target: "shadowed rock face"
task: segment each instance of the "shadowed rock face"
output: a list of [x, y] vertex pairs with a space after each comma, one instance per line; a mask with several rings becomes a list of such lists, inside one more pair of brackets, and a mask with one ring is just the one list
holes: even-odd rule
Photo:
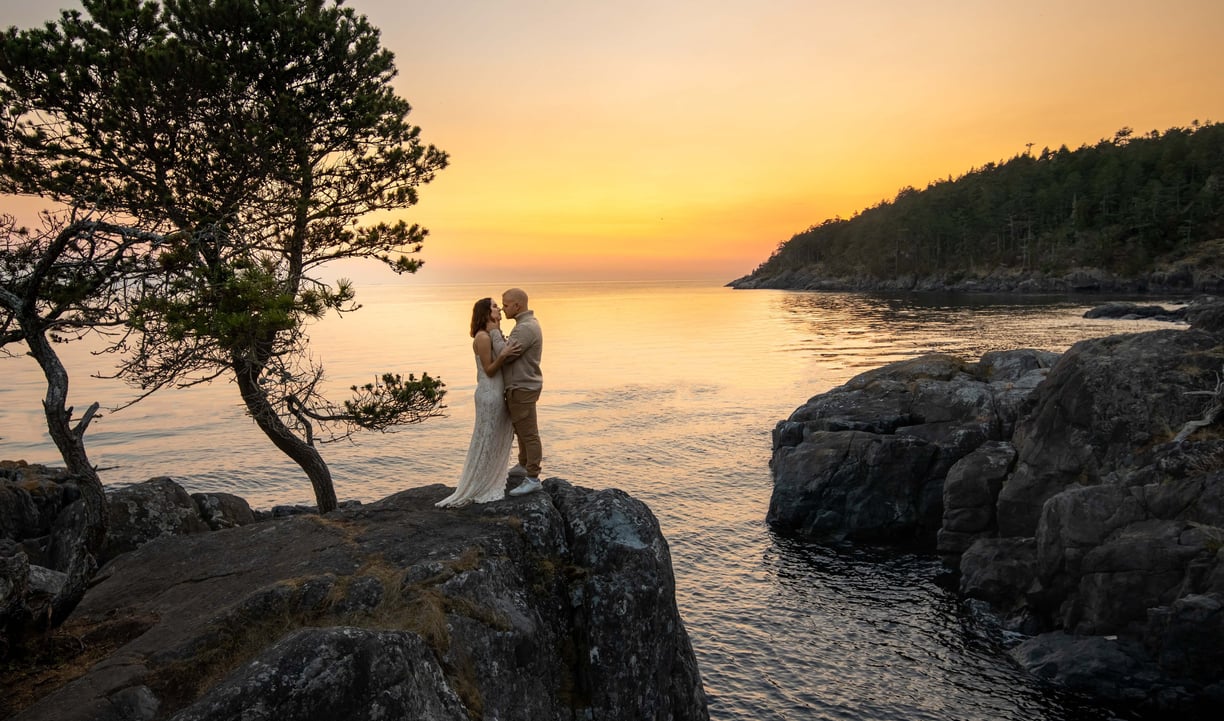
[[1013, 440], [1018, 452], [1017, 468], [1004, 486], [999, 497], [1000, 533], [1005, 536], [1033, 536], [1045, 501], [1071, 484], [1096, 484], [1112, 473], [1133, 468], [1142, 450], [1169, 440], [1186, 421], [1199, 416], [1204, 406], [1203, 397], [1190, 394], [1215, 387], [1215, 374], [1222, 370], [1220, 338], [1206, 332], [1166, 330], [1083, 341], [1070, 348], [1052, 371], [1045, 386], [1034, 396], [1035, 407], [1018, 426]]
[[154, 539], [107, 564], [64, 628], [82, 638], [108, 639], [92, 667], [20, 713], [18, 719], [327, 719], [427, 718], [432, 719], [708, 719], [705, 698], [693, 653], [675, 605], [670, 553], [647, 506], [616, 490], [590, 491], [550, 478], [543, 493], [455, 510], [432, 506], [449, 491], [440, 485], [409, 490], [375, 503], [321, 515], [301, 515], [212, 532]]
[[286, 718], [349, 719], [365, 721], [392, 718], [418, 718], [445, 721], [469, 721], [461, 699], [449, 685], [438, 664], [420, 663], [431, 654], [422, 637], [406, 631], [380, 631], [347, 626], [296, 630], [216, 686], [203, 699], [173, 716], [176, 721], [202, 721], [206, 719], [277, 719]]
[[[1224, 468], [1224, 434], [1219, 416], [1178, 443], [1173, 438], [1217, 402], [1224, 369], [1224, 302], [1197, 301], [1187, 315], [1193, 327], [1095, 339], [1075, 344], [1046, 371], [1025, 370], [1024, 355], [1006, 354], [1002, 374], [991, 374], [944, 356], [929, 356], [871, 371], [805, 404], [775, 429], [775, 490], [768, 518], [778, 529], [818, 538], [907, 540], [906, 533], [935, 534], [938, 550], [959, 570], [962, 595], [989, 603], [1007, 629], [1035, 636], [1014, 649], [1013, 657], [1040, 677], [1108, 698], [1182, 712], [1217, 710], [1224, 702]], [[932, 525], [921, 501], [938, 497], [939, 520]], [[979, 430], [974, 438], [935, 434], [942, 427]], [[906, 435], [927, 443], [903, 443]]]
[[987, 442], [1009, 439], [1022, 405], [1058, 355], [1042, 351], [1025, 350], [988, 354], [975, 364], [945, 355], [930, 355], [896, 363], [859, 375], [843, 385], [808, 401], [774, 429], [774, 488], [767, 519], [776, 530], [822, 540], [918, 541], [931, 545], [943, 519], [943, 484], [952, 466]]

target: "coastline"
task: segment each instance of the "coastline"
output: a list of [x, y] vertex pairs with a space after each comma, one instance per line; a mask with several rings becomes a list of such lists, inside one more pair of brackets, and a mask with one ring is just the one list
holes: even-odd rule
[[728, 282], [725, 286], [735, 289], [762, 289], [852, 292], [930, 292], [1000, 294], [1105, 294], [1189, 296], [1207, 294], [1224, 294], [1224, 274], [1182, 265], [1172, 270], [1154, 271], [1132, 277], [1123, 277], [1098, 268], [1078, 268], [1060, 275], [1001, 268], [982, 275], [900, 275], [890, 278], [876, 278], [865, 275], [847, 276], [827, 276], [820, 265], [815, 265], [772, 272], [757, 271]]

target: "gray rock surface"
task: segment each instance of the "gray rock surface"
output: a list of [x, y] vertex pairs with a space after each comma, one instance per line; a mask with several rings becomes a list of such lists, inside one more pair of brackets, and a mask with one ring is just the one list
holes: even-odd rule
[[[1201, 394], [1216, 387], [1224, 362], [1224, 344], [1220, 336], [1194, 325], [1189, 331], [1169, 330], [1084, 341], [1066, 352], [1033, 395], [1031, 412], [1019, 422], [1012, 440], [1017, 449], [1016, 467], [1003, 484], [997, 503], [997, 555], [985, 555], [972, 548], [961, 557], [962, 591], [990, 601], [1007, 619], [1036, 622], [1044, 634], [1015, 654], [1022, 665], [1065, 686], [1114, 700], [1170, 710], [1200, 707], [1224, 700], [1224, 613], [1224, 443], [1218, 430], [1209, 426], [1179, 444], [1170, 441], [1187, 421], [1199, 418], [1211, 400]], [[1025, 550], [1035, 547], [1035, 563]], [[1003, 576], [1007, 583], [989, 582]]]
[[240, 526], [255, 522], [256, 518], [250, 506], [245, 499], [233, 494], [217, 492], [210, 493], [194, 493], [189, 496], [195, 503], [200, 517], [211, 530], [218, 530]]
[[[381, 631], [350, 627], [294, 630], [211, 690], [205, 696], [173, 716], [173, 721], [227, 721], [234, 718], [246, 721], [291, 721], [297, 719], [344, 719], [352, 721], [381, 721], [385, 719], [414, 718], [442, 721], [469, 721], [470, 717], [422, 637], [406, 631]], [[151, 704], [151, 718], [156, 716], [156, 703]]]
[[692, 649], [677, 609], [668, 547], [649, 508], [618, 491], [591, 491], [549, 478], [542, 493], [454, 510], [432, 506], [450, 490], [438, 485], [405, 491], [378, 502], [319, 515], [300, 515], [207, 533], [157, 537], [106, 565], [63, 629], [87, 641], [84, 654], [97, 653], [78, 677], [28, 705], [16, 719], [229, 719], [236, 718], [317, 719], [433, 718], [544, 719], [708, 719], [705, 698]]
[[48, 551], [52, 530], [56, 519], [64, 509], [80, 497], [80, 492], [72, 478], [64, 470], [18, 461], [2, 460], [0, 464], [0, 537], [20, 541], [32, 561], [40, 565], [51, 566]]
[[144, 482], [118, 489], [107, 494], [110, 524], [99, 562], [103, 564], [119, 555], [133, 550], [157, 537], [207, 532], [211, 527], [201, 516], [195, 500], [177, 483], [167, 477], [157, 477]]
[[1121, 468], [1134, 467], [1136, 451], [1169, 439], [1187, 421], [1200, 415], [1204, 401], [1188, 393], [1215, 387], [1215, 375], [1223, 368], [1219, 337], [1193, 329], [1185, 331], [1166, 330], [1093, 339], [1077, 343], [1063, 355], [1034, 399], [1035, 408], [1019, 423], [1012, 440], [1018, 451], [1017, 468], [1002, 489], [998, 505], [1001, 536], [1034, 536], [1043, 504], [1056, 493], [1073, 484], [1096, 484]]
[[1028, 639], [1011, 650], [1012, 657], [1022, 666], [1029, 669], [1034, 675], [1060, 685], [1084, 691], [1099, 697], [1133, 703], [1140, 702], [1166, 689], [1161, 682], [1161, 674], [1142, 645], [1132, 640], [1097, 636], [1075, 636], [1059, 632], [1051, 632]]
[[1032, 584], [1037, 563], [1037, 549], [1033, 539], [1023, 538], [980, 538], [971, 544], [961, 557], [960, 591], [967, 597], [987, 601], [1017, 628], [1026, 622], [1027, 604], [1024, 599]]
[[1009, 438], [1024, 403], [1058, 355], [1042, 351], [1021, 350], [987, 355], [974, 364], [941, 354], [897, 362], [857, 376], [838, 388], [812, 398], [774, 429], [774, 488], [767, 519], [775, 529], [817, 539], [886, 540], [919, 540], [931, 544], [943, 521], [943, 483], [952, 466], [987, 442]]
[[[657, 522], [645, 504], [616, 489], [591, 493], [561, 485], [549, 488], [565, 524], [571, 563], [583, 575], [582, 583], [570, 586], [571, 607], [579, 637], [585, 639], [586, 653], [577, 659], [579, 684], [590, 689], [590, 707], [599, 711], [594, 718], [627, 719], [668, 719], [693, 718], [692, 710], [705, 708], [704, 692], [687, 633], [675, 608], [673, 572], [669, 549]], [[629, 694], [624, 687], [600, 682], [636, 667], [646, 668], [659, 683], [641, 683]]]
[[[23, 552], [20, 564], [14, 554], [6, 553], [0, 565], [0, 589], [4, 596], [0, 603], [0, 648], [16, 637], [44, 630], [48, 602], [64, 587], [67, 572], [76, 563], [94, 563], [84, 556], [79, 542], [84, 522], [83, 507], [75, 480], [62, 469], [8, 460], [0, 463], [0, 540], [15, 541]], [[254, 522], [257, 516], [243, 498], [225, 493], [189, 494], [171, 478], [162, 477], [109, 492], [107, 498], [110, 522], [101, 560], [108, 561], [155, 538], [229, 528]], [[318, 513], [313, 507], [302, 512]]]
[[[1034, 673], [1066, 686], [1112, 700], [1175, 712], [1215, 707], [1224, 702], [1224, 439], [1219, 417], [1175, 443], [1174, 437], [1220, 402], [1224, 357], [1224, 302], [1202, 298], [1186, 308], [1191, 327], [1087, 340], [1073, 346], [1035, 383], [1044, 365], [1027, 372], [1014, 355], [982, 360], [975, 371], [939, 355], [877, 369], [806, 403], [774, 430], [775, 494], [768, 519], [781, 529], [820, 538], [862, 538], [861, 508], [899, 509], [895, 516], [915, 517], [917, 489], [940, 486], [937, 548], [959, 570], [961, 592], [970, 603], [988, 602], [1005, 631], [1036, 636], [1016, 649], [1014, 658]], [[965, 433], [960, 443], [932, 431], [938, 425], [979, 430], [977, 443]], [[985, 367], [1012, 379], [1007, 392], [981, 385], [996, 378]], [[884, 443], [900, 437], [921, 438], [921, 444]], [[940, 478], [940, 460], [958, 457]]]
[[977, 539], [993, 536], [997, 525], [995, 511], [998, 495], [1004, 481], [1012, 469], [1016, 456], [1015, 448], [1007, 441], [987, 441], [969, 453], [949, 469], [943, 485], [943, 510], [942, 525], [937, 534], [937, 548], [941, 553], [956, 555], [963, 553]]
[[1219, 334], [1224, 332], [1224, 303], [1219, 298], [1211, 297], [1197, 299], [1186, 308], [1185, 319], [1194, 327], [1204, 331]]

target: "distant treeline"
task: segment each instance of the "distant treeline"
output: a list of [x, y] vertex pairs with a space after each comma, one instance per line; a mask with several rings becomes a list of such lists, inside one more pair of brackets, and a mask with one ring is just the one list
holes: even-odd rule
[[893, 199], [863, 210], [850, 219], [832, 218], [792, 237], [751, 275], [759, 277], [815, 266], [826, 277], [973, 276], [1004, 268], [1055, 275], [1077, 267], [1100, 268], [1125, 277], [1141, 273], [1169, 260], [1215, 262], [1203, 242], [1224, 237], [1224, 124], [1194, 122], [1190, 128], [1173, 128], [1138, 136], [1129, 127], [1094, 145], [1020, 154], [1003, 163], [989, 163], [960, 177], [932, 182], [924, 191], [906, 186]]

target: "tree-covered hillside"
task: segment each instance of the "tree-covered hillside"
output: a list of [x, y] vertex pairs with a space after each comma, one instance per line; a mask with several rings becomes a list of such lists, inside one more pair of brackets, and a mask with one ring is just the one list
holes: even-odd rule
[[1195, 122], [1189, 127], [1136, 135], [1127, 127], [1094, 145], [1021, 154], [1001, 163], [989, 163], [960, 177], [933, 182], [925, 189], [903, 188], [895, 198], [859, 212], [851, 219], [832, 218], [790, 238], [749, 277], [762, 279], [800, 270], [826, 278], [856, 278], [869, 281], [911, 277], [938, 277], [945, 281], [982, 276], [1004, 269], [1023, 274], [1061, 275], [1077, 268], [1099, 269], [1122, 278], [1134, 277], [1171, 263], [1214, 264], [1224, 231], [1224, 124]]

